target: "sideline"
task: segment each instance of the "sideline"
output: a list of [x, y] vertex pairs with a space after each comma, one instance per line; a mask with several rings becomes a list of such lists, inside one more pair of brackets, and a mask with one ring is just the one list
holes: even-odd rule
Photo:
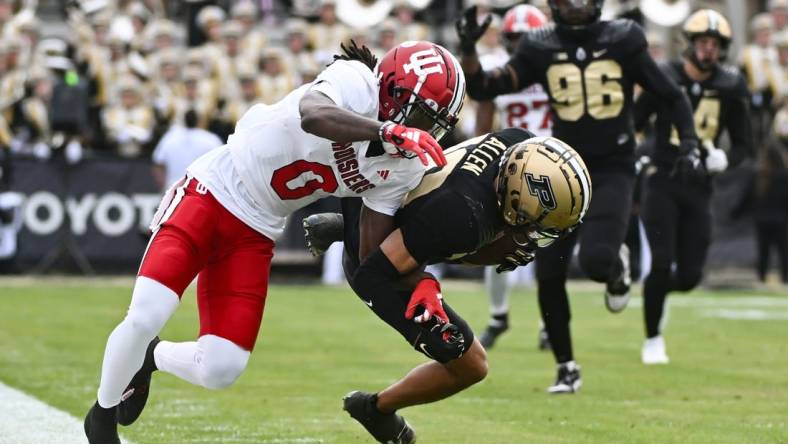
[[[33, 397], [0, 382], [0, 444], [83, 444], [87, 441], [84, 435], [82, 421]], [[124, 439], [123, 444], [134, 444]]]

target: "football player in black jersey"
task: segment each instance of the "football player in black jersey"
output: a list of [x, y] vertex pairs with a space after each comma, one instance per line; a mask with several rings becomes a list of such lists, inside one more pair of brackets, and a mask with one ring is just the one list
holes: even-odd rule
[[[525, 33], [508, 63], [502, 68], [488, 72], [481, 69], [474, 44], [490, 22], [477, 23], [475, 8], [468, 8], [457, 24], [463, 55], [461, 61], [466, 77], [468, 94], [474, 99], [483, 100], [520, 90], [534, 83], [540, 83], [548, 93], [553, 113], [553, 135], [576, 148], [587, 164], [594, 183], [594, 199], [580, 234], [579, 262], [586, 275], [595, 281], [606, 283], [605, 303], [611, 313], [623, 310], [629, 299], [628, 249], [623, 245], [630, 213], [634, 180], [634, 135], [632, 117], [633, 87], [636, 83], [660, 97], [671, 111], [681, 142], [681, 151], [689, 151], [697, 147], [690, 106], [686, 97], [674, 81], [660, 71], [648, 52], [646, 38], [641, 28], [632, 20], [599, 21], [603, 0], [549, 0], [555, 24]], [[547, 390], [552, 393], [572, 393], [581, 386], [579, 368], [574, 361], [569, 326], [570, 314], [566, 284], [568, 266], [578, 232], [539, 253], [536, 265], [540, 310], [558, 367], [557, 382]]]
[[[404, 407], [437, 401], [452, 395], [482, 380], [487, 374], [486, 353], [466, 322], [447, 304], [443, 303], [438, 282], [430, 275], [421, 271], [426, 264], [451, 260], [472, 264], [499, 264], [499, 271], [510, 270], [530, 262], [538, 246], [543, 246], [566, 234], [579, 224], [591, 201], [590, 177], [581, 157], [562, 141], [548, 137], [532, 138], [532, 133], [518, 127], [478, 137], [446, 150], [447, 166], [427, 172], [419, 186], [406, 196], [404, 205], [394, 216], [398, 227], [367, 259], [359, 259], [359, 199], [343, 199], [345, 255], [344, 266], [348, 281], [358, 296], [384, 321], [399, 332], [413, 348], [433, 360], [416, 367], [402, 379], [376, 394], [352, 392], [345, 397], [344, 408], [380, 442], [409, 443], [415, 440], [413, 431], [396, 411]], [[305, 220], [308, 242], [314, 247], [316, 225], [310, 222], [315, 215]]]
[[682, 154], [669, 117], [670, 111], [650, 92], [644, 92], [635, 103], [636, 126], [642, 126], [656, 113], [655, 131], [656, 143], [650, 156], [652, 161], [645, 174], [641, 214], [649, 241], [652, 257], [651, 271], [644, 284], [644, 313], [647, 338], [642, 349], [642, 361], [647, 364], [668, 363], [660, 327], [665, 299], [669, 291], [689, 291], [699, 283], [711, 237], [711, 175], [725, 170], [728, 164], [726, 153], [715, 147], [723, 129], [727, 130], [731, 143], [731, 164], [735, 165], [752, 154], [752, 137], [748, 112], [748, 93], [745, 80], [736, 68], [721, 65], [731, 40], [731, 28], [724, 16], [713, 10], [705, 9], [696, 12], [687, 19], [682, 29], [689, 44], [683, 56], [660, 67], [686, 90], [694, 110], [694, 122], [702, 147]]

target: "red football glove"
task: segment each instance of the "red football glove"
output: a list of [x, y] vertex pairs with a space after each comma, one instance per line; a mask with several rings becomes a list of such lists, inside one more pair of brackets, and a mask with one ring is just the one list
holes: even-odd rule
[[[442, 306], [442, 296], [439, 282], [430, 278], [425, 278], [420, 281], [415, 288], [409, 301], [405, 315], [406, 319], [412, 319], [417, 323], [423, 323], [428, 321], [434, 316], [440, 323], [448, 323], [448, 317]], [[419, 315], [414, 318], [417, 307], [423, 307], [424, 311]]]
[[386, 121], [381, 126], [379, 130], [379, 135], [381, 140], [392, 144], [401, 150], [414, 153], [419, 157], [424, 166], [428, 165], [427, 154], [431, 157], [437, 165], [441, 167], [446, 165], [446, 160], [441, 147], [435, 139], [426, 131], [397, 124], [391, 121]]

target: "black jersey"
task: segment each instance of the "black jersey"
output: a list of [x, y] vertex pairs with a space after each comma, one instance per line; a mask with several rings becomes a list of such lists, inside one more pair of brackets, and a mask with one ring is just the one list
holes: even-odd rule
[[[660, 72], [647, 51], [647, 41], [641, 28], [631, 20], [620, 19], [613, 21], [596, 23], [587, 27], [582, 33], [572, 33], [552, 25], [525, 33], [519, 42], [516, 51], [503, 70], [487, 73], [479, 72], [469, 76], [468, 91], [470, 96], [477, 99], [489, 99], [501, 94], [517, 91], [535, 83], [541, 84], [549, 95], [554, 120], [553, 135], [566, 142], [578, 151], [591, 171], [617, 165], [631, 170], [634, 161], [633, 84], [638, 84], [662, 97], [675, 108], [679, 119], [682, 113], [687, 121], [691, 116], [689, 106], [675, 82]], [[691, 123], [676, 122], [683, 138], [694, 138]]]
[[[745, 79], [735, 67], [721, 66], [716, 69], [709, 78], [701, 82], [694, 81], [686, 73], [681, 58], [659, 65], [662, 70], [684, 88], [690, 100], [694, 114], [695, 129], [701, 144], [716, 146], [724, 128], [728, 131], [731, 142], [730, 164], [734, 165], [752, 154], [752, 137], [750, 123], [748, 116], [748, 92]], [[652, 160], [657, 166], [667, 167], [672, 166], [678, 154], [678, 138], [670, 118], [670, 110], [666, 109], [653, 93], [645, 92], [637, 99], [635, 114], [636, 125], [639, 130], [645, 127], [652, 115], [656, 113], [655, 130], [656, 143], [651, 154]]]
[[[396, 225], [401, 228], [406, 248], [419, 263], [433, 263], [459, 259], [492, 241], [503, 228], [505, 223], [499, 209], [495, 187], [501, 156], [509, 146], [535, 136], [531, 132], [518, 128], [510, 128], [474, 138], [445, 150], [447, 165], [427, 172], [419, 185], [407, 195], [395, 218]], [[342, 199], [342, 206], [345, 229], [344, 237], [347, 259], [351, 260], [350, 268], [357, 266], [359, 230], [360, 198]]]

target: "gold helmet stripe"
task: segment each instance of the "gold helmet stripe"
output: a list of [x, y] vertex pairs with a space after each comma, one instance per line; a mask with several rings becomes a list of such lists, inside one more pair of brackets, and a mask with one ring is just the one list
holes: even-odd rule
[[574, 151], [567, 150], [565, 145], [557, 139], [550, 137], [541, 136], [529, 140], [541, 143], [551, 148], [560, 155], [560, 159], [569, 165], [577, 176], [581, 186], [581, 194], [582, 198], [581, 207], [581, 214], [585, 214], [590, 204], [591, 192], [590, 179], [587, 175], [587, 169], [581, 166], [577, 159], [578, 154]]

